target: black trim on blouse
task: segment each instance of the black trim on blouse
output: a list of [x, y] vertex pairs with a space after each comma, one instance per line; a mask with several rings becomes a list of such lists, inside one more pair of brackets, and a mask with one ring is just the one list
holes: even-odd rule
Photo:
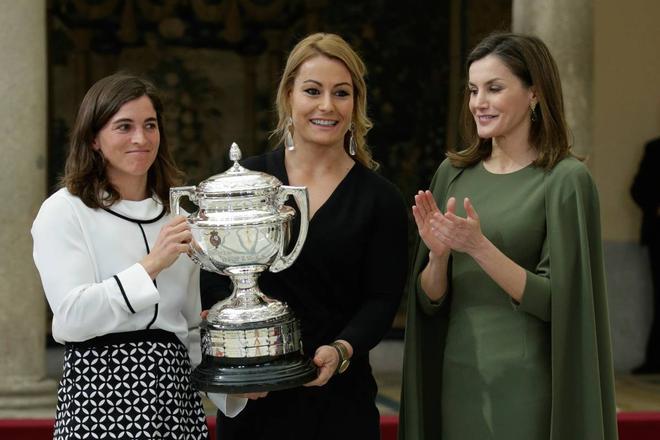
[[[144, 242], [147, 254], [149, 254], [150, 250], [146, 234], [142, 225], [145, 224], [151, 224], [161, 219], [166, 213], [164, 206], [160, 214], [152, 219], [144, 220], [135, 219], [115, 212], [108, 208], [102, 208], [107, 212], [121, 219], [137, 224], [141, 232]], [[158, 317], [159, 305], [155, 303], [155, 308], [153, 317], [145, 329], [150, 329]], [[116, 275], [114, 277], [119, 285], [121, 291], [128, 306], [132, 313], [135, 313], [129, 302], [124, 290]], [[155, 287], [157, 287], [157, 283], [155, 279], [153, 281]]]
[[127, 305], [130, 311], [134, 314], [136, 313], [131, 304], [126, 294], [122, 284], [117, 275], [112, 275], [115, 280], [118, 286]]
[[164, 206], [160, 214], [152, 219], [144, 220], [134, 219], [115, 212], [108, 208], [102, 208], [107, 212], [115, 216], [120, 218], [134, 223], [143, 224], [150, 224], [155, 222], [161, 219], [166, 213], [166, 208], [165, 210]]

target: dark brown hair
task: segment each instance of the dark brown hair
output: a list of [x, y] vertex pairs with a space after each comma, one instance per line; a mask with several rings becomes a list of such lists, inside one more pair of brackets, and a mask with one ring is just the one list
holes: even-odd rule
[[70, 146], [61, 183], [72, 194], [78, 196], [89, 208], [108, 208], [121, 198], [120, 194], [108, 179], [105, 161], [100, 151], [93, 150], [92, 145], [99, 132], [125, 103], [146, 96], [150, 99], [156, 112], [158, 128], [160, 133], [160, 142], [156, 158], [148, 172], [147, 189], [159, 198], [169, 212], [169, 188], [181, 184], [183, 174], [176, 166], [169, 150], [162, 119], [163, 106], [155, 86], [145, 79], [125, 73], [116, 73], [98, 81], [87, 92], [80, 106], [71, 136]]
[[[526, 87], [533, 87], [538, 101], [535, 111], [535, 119], [531, 123], [529, 137], [530, 143], [539, 153], [533, 165], [550, 170], [562, 159], [572, 154], [566, 122], [560, 78], [556, 64], [546, 45], [538, 37], [511, 33], [494, 33], [482, 40], [470, 53], [466, 62], [467, 73], [472, 63], [489, 55], [498, 57]], [[469, 91], [466, 87], [461, 118], [461, 128], [463, 139], [468, 146], [460, 152], [453, 151], [446, 154], [453, 165], [459, 167], [468, 167], [490, 156], [492, 148], [492, 140], [479, 138], [474, 120], [469, 108]]]

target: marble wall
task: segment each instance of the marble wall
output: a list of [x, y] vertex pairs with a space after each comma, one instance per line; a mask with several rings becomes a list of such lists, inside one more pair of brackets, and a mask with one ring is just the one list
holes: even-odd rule
[[23, 413], [26, 407], [38, 416], [41, 409], [52, 408], [55, 401], [55, 384], [45, 378], [46, 307], [37, 274], [32, 261], [32, 242], [29, 229], [45, 194], [46, 170], [46, 146], [47, 108], [45, 2], [38, 0], [23, 2], [0, 0], [0, 97], [0, 151], [2, 174], [0, 189], [0, 248], [0, 336], [0, 417], [10, 417]]

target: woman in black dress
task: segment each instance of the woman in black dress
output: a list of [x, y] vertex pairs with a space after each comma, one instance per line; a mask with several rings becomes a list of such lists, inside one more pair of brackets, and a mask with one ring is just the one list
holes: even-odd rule
[[[376, 166], [365, 144], [365, 135], [372, 125], [366, 114], [365, 66], [359, 57], [341, 37], [331, 34], [314, 34], [300, 41], [290, 54], [279, 86], [276, 103], [279, 119], [275, 132], [284, 145], [274, 151], [242, 161], [246, 168], [273, 174], [286, 185], [305, 186], [309, 191], [310, 219], [308, 235], [300, 255], [291, 267], [279, 273], [263, 273], [258, 280], [262, 290], [271, 297], [287, 302], [301, 320], [304, 349], [318, 367], [318, 378], [304, 387], [269, 393], [266, 398], [250, 402], [241, 414], [231, 419], [218, 413], [217, 433], [218, 439], [379, 439], [379, 414], [375, 404], [377, 389], [370, 367], [368, 353], [389, 329], [399, 304], [407, 273], [407, 217], [405, 204], [397, 188], [374, 171]], [[217, 300], [231, 293], [229, 279], [203, 271], [202, 280], [203, 298]]]

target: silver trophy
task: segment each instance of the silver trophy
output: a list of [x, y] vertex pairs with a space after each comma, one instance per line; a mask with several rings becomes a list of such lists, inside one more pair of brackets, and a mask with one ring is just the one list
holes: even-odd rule
[[[316, 366], [303, 354], [300, 324], [289, 307], [285, 303], [267, 297], [258, 287], [257, 278], [264, 271], [278, 272], [290, 267], [301, 251], [308, 229], [308, 199], [306, 187], [285, 186], [275, 177], [265, 173], [251, 171], [238, 164], [242, 154], [237, 144], [233, 143], [230, 150], [230, 158], [235, 164], [225, 172], [211, 177], [196, 186], [170, 188], [170, 207], [175, 216], [180, 214], [180, 198], [186, 196], [199, 207], [199, 211], [186, 217], [193, 236], [189, 251], [190, 258], [206, 270], [229, 276], [233, 284], [233, 292], [228, 298], [213, 305], [201, 326], [202, 363], [192, 372], [193, 383], [203, 391], [234, 393], [277, 390], [298, 386], [316, 378]], [[289, 254], [290, 226], [296, 210], [284, 204], [290, 195], [294, 198], [301, 213], [299, 236]]]

